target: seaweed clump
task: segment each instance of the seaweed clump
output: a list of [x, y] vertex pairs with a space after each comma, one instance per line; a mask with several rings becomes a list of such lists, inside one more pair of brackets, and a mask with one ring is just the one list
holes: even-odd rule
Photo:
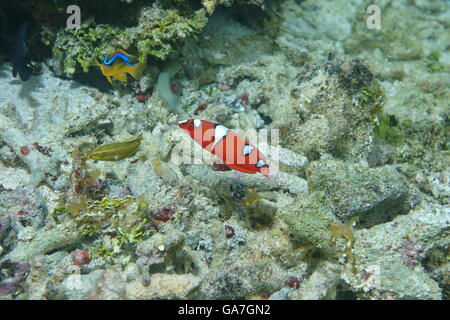
[[64, 219], [73, 221], [84, 238], [93, 242], [89, 252], [89, 257], [101, 257], [109, 259], [110, 262], [126, 262], [130, 260], [131, 254], [138, 243], [150, 237], [153, 233], [154, 229], [150, 221], [146, 202], [141, 200], [135, 201], [132, 197], [114, 198], [109, 198], [105, 197], [100, 200], [90, 200], [83, 209], [77, 208], [78, 212], [74, 214], [73, 206], [61, 206], [56, 208], [53, 214], [53, 218], [58, 222]]
[[88, 72], [89, 68], [96, 65], [103, 56], [119, 48], [132, 49], [139, 52], [139, 60], [143, 60], [150, 56], [163, 60], [176, 51], [176, 41], [188, 37], [202, 30], [207, 21], [205, 9], [180, 11], [176, 9], [161, 9], [155, 5], [151, 7], [145, 7], [140, 10], [137, 26], [131, 26], [127, 27], [109, 24], [96, 24], [96, 18], [91, 17], [84, 21], [79, 29], [62, 30], [58, 32], [53, 48], [53, 52], [60, 64], [61, 72], [70, 75], [77, 73], [79, 66], [84, 72]]
[[[108, 191], [111, 186], [119, 183], [108, 179], [99, 179], [101, 172], [97, 169], [91, 170], [88, 163], [88, 159], [115, 161], [126, 158], [135, 152], [139, 147], [142, 137], [128, 142], [115, 143], [97, 147], [90, 151], [86, 151], [79, 148], [72, 152], [71, 171], [66, 189], [60, 205], [53, 210], [52, 217], [56, 224], [60, 224], [66, 221], [71, 221], [75, 223], [78, 230], [85, 239], [93, 242], [89, 255], [91, 257], [98, 256], [111, 259], [117, 259], [130, 248], [135, 248], [136, 244], [150, 236], [154, 230], [150, 222], [150, 217], [147, 209], [148, 205], [145, 201], [133, 198], [126, 193], [122, 196], [112, 196]], [[129, 257], [124, 260], [129, 261]]]

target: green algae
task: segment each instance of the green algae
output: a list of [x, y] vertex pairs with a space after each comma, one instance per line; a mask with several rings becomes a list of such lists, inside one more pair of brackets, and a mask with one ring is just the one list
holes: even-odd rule
[[75, 223], [81, 236], [87, 238], [99, 238], [90, 249], [91, 253], [95, 256], [113, 259], [109, 261], [112, 262], [130, 249], [135, 248], [138, 243], [150, 237], [153, 232], [149, 227], [149, 222], [147, 204], [141, 200], [137, 202], [130, 197], [122, 198], [104, 198], [99, 201], [94, 201], [90, 202], [87, 208], [75, 215], [71, 214], [69, 208], [59, 207], [58, 212], [69, 213], [63, 218]]
[[439, 62], [441, 55], [442, 54], [438, 51], [433, 51], [427, 56], [427, 60], [429, 61], [427, 65], [427, 70], [431, 73], [439, 72], [443, 70], [444, 66]]
[[403, 140], [403, 136], [400, 130], [397, 126], [397, 121], [395, 120], [395, 116], [391, 115], [381, 115], [378, 121], [379, 121], [375, 131], [377, 136], [382, 139], [390, 143], [394, 144], [398, 144]]
[[53, 48], [53, 53], [62, 62], [65, 73], [70, 75], [76, 73], [79, 68], [87, 73], [90, 67], [95, 66], [104, 55], [117, 49], [126, 49], [131, 48], [137, 51], [140, 59], [144, 59], [148, 56], [152, 56], [162, 60], [166, 59], [169, 55], [176, 52], [176, 42], [201, 31], [207, 21], [204, 8], [196, 11], [191, 10], [183, 12], [176, 9], [162, 9], [155, 6], [142, 9], [139, 17], [137, 26], [125, 27], [120, 25], [106, 24], [98, 24], [95, 17], [90, 17], [85, 20], [79, 29], [70, 29], [58, 32]]

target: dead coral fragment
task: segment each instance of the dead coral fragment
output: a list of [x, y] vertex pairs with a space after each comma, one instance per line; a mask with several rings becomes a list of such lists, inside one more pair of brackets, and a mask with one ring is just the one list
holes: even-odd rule
[[104, 161], [118, 161], [126, 158], [132, 155], [136, 152], [140, 145], [142, 138], [142, 136], [134, 140], [126, 142], [114, 143], [101, 146], [97, 147], [88, 154], [88, 158], [90, 159]]

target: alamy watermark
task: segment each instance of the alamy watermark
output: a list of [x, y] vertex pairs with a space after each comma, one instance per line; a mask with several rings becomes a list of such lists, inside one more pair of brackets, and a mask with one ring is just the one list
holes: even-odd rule
[[77, 265], [73, 265], [68, 267], [66, 271], [71, 274], [64, 280], [64, 285], [67, 289], [72, 290], [81, 290], [83, 287], [81, 279], [81, 274], [80, 267], [76, 266]]
[[368, 29], [373, 30], [380, 30], [381, 28], [381, 10], [379, 6], [375, 5], [369, 5], [366, 10], [366, 13], [371, 15], [367, 18], [366, 24]]
[[[366, 13], [370, 15], [366, 21], [366, 25], [368, 29], [373, 30], [381, 30], [381, 8], [377, 5], [369, 5], [366, 10]], [[71, 15], [66, 19], [66, 29], [79, 29], [81, 25], [81, 8], [77, 5], [69, 5], [66, 10], [66, 13]]]
[[66, 19], [66, 29], [79, 29], [81, 25], [81, 10], [79, 6], [77, 5], [71, 5], [67, 7], [66, 12], [66, 13], [71, 15]]

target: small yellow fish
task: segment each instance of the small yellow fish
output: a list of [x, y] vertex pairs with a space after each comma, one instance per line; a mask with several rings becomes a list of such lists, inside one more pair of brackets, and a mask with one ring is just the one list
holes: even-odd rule
[[127, 73], [137, 80], [139, 80], [142, 76], [142, 74], [146, 66], [146, 60], [140, 62], [135, 56], [131, 55], [120, 49], [118, 49], [111, 54], [105, 56], [101, 63], [98, 64], [103, 74], [111, 84], [112, 83], [111, 76], [118, 80], [123, 82], [127, 82]]
[[102, 161], [116, 161], [124, 159], [132, 155], [136, 152], [140, 145], [142, 138], [142, 136], [134, 140], [126, 142], [114, 143], [101, 146], [97, 147], [87, 154], [87, 158], [90, 159]]

